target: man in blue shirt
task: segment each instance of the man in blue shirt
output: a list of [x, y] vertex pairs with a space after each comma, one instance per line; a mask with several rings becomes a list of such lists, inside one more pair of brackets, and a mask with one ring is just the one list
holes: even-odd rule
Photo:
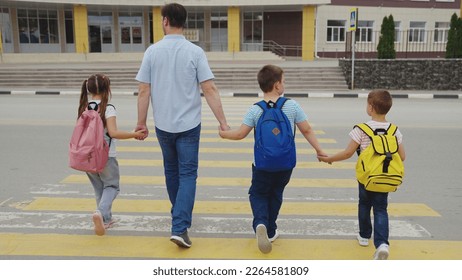
[[148, 135], [148, 130], [146, 124], [150, 100], [152, 104], [157, 138], [163, 154], [167, 190], [172, 206], [172, 235], [170, 240], [181, 247], [188, 248], [192, 245], [187, 231], [191, 224], [195, 197], [201, 124], [201, 89], [208, 104], [219, 123], [220, 129], [225, 130], [229, 129], [223, 110], [219, 93], [213, 80], [214, 76], [210, 68], [204, 51], [199, 47], [186, 40], [183, 34], [183, 29], [186, 22], [187, 14], [186, 10], [182, 5], [175, 3], [164, 5], [161, 11], [164, 38], [147, 49], [144, 55], [136, 80], [140, 82], [138, 97], [138, 121], [136, 130], [146, 130], [144, 140]]

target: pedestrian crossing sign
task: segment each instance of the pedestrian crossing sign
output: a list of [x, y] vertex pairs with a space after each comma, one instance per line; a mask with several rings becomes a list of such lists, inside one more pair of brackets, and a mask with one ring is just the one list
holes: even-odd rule
[[350, 19], [349, 30], [352, 31], [356, 31], [356, 30], [358, 23], [358, 8], [352, 8], [350, 11]]

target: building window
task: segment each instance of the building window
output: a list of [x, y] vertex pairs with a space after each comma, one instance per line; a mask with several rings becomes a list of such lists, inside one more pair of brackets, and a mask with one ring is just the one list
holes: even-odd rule
[[204, 13], [202, 12], [188, 12], [187, 26], [185, 26], [189, 29], [199, 29], [203, 30], [205, 25], [205, 20]]
[[70, 9], [69, 11], [64, 11], [65, 21], [66, 43], [69, 44], [74, 44], [74, 28], [73, 17], [73, 13]]
[[400, 34], [402, 33], [400, 29], [401, 22], [399, 21], [394, 21], [395, 31], [395, 43], [398, 43], [402, 41], [401, 38], [402, 35]]
[[263, 37], [262, 30], [263, 32], [263, 12], [244, 12], [244, 30], [243, 28], [244, 43], [262, 43]]
[[211, 51], [227, 51], [228, 35], [228, 19], [227, 12], [221, 12], [217, 11], [211, 13]]
[[11, 18], [9, 14], [9, 9], [7, 8], [1, 8], [0, 6], [0, 31], [3, 44], [4, 43], [12, 43], [12, 35]]
[[119, 12], [119, 20], [121, 39], [121, 44], [142, 44], [142, 12]]
[[424, 42], [425, 40], [425, 22], [410, 22], [409, 37], [409, 42]]
[[184, 30], [184, 34], [186, 38], [190, 41], [195, 43], [199, 42], [201, 37], [203, 37], [205, 22], [205, 17], [203, 12], [188, 12], [188, 17], [186, 25], [186, 29]]
[[40, 44], [59, 43], [57, 11], [56, 10], [34, 9], [18, 9], [18, 23], [20, 39], [20, 43]]
[[449, 26], [449, 22], [435, 22], [434, 41], [434, 42], [439, 43], [446, 43], [448, 38]]
[[356, 41], [359, 42], [372, 42], [373, 40], [373, 25], [374, 21], [358, 21], [358, 27], [356, 33]]
[[346, 21], [342, 20], [328, 20], [327, 27], [327, 42], [344, 42], [345, 40], [345, 27]]

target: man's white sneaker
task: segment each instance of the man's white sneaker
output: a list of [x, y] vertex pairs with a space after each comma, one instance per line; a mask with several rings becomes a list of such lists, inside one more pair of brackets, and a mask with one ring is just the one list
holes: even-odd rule
[[387, 260], [389, 255], [389, 245], [388, 245], [384, 243], [377, 248], [375, 253], [374, 256], [374, 260]]
[[369, 244], [369, 239], [361, 237], [359, 233], [357, 236], [357, 239], [360, 246], [368, 246]]
[[279, 236], [278, 230], [276, 228], [274, 236], [270, 238], [269, 239], [269, 240], [271, 243], [275, 241]]
[[269, 239], [268, 239], [266, 226], [262, 224], [258, 224], [256, 228], [256, 235], [258, 247], [261, 252], [265, 254], [270, 253], [272, 249], [272, 245]]

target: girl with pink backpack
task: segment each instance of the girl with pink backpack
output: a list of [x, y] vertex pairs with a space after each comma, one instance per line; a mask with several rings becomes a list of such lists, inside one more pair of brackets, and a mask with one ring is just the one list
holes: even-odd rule
[[[80, 97], [78, 112], [78, 125], [82, 117], [92, 110], [98, 112], [102, 125], [103, 132], [99, 131], [93, 132], [93, 138], [89, 135], [84, 135], [83, 130], [88, 129], [84, 127], [79, 130], [76, 128], [72, 137], [70, 147], [70, 166], [75, 169], [85, 171], [95, 191], [96, 203], [97, 207], [92, 217], [95, 233], [100, 236], [104, 235], [107, 229], [113, 225], [114, 221], [112, 217], [112, 203], [117, 196], [120, 190], [119, 183], [120, 177], [118, 163], [116, 157], [116, 143], [115, 139], [120, 139], [139, 138], [144, 136], [145, 131], [130, 132], [118, 130], [116, 119], [116, 111], [114, 106], [108, 103], [111, 98], [110, 80], [107, 76], [100, 74], [94, 74], [83, 82]], [[80, 163], [76, 163], [76, 154], [84, 154], [81, 152], [72, 153], [72, 150], [78, 150], [84, 145], [83, 142], [97, 142], [97, 135], [104, 135], [104, 140], [109, 148], [107, 162], [103, 155], [103, 162], [101, 167], [96, 166], [92, 169], [80, 168], [72, 165], [85, 165]], [[102, 148], [95, 148], [93, 153], [86, 153], [85, 158], [89, 163]], [[98, 142], [93, 144], [98, 147]], [[80, 139], [80, 145], [78, 140], [75, 139]]]

